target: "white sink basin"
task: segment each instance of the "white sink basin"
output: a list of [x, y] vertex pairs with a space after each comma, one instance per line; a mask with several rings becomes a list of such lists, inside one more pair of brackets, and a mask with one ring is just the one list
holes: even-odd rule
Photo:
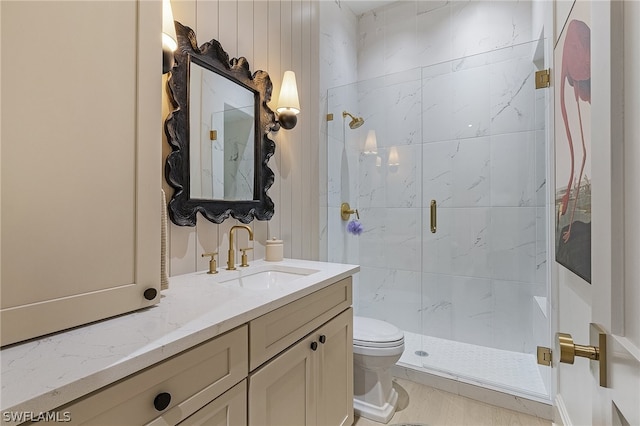
[[224, 286], [233, 287], [237, 287], [254, 290], [264, 291], [282, 289], [294, 281], [317, 272], [318, 270], [279, 265], [264, 265], [253, 268], [238, 270], [233, 277], [226, 277], [218, 283]]

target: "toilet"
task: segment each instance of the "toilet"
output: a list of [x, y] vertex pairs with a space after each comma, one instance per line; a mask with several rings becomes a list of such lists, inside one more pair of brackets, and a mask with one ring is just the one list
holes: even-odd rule
[[354, 381], [354, 408], [355, 414], [377, 422], [387, 423], [395, 413], [398, 395], [392, 384], [392, 378], [389, 370], [400, 358], [404, 350], [404, 335], [402, 331], [393, 325], [384, 321], [370, 318], [354, 316], [353, 337]]

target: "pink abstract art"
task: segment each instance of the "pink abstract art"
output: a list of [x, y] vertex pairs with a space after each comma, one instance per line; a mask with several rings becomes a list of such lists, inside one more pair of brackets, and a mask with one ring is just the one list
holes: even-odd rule
[[591, 158], [591, 31], [589, 25], [589, 2], [575, 2], [555, 49], [555, 86], [556, 118], [555, 122], [556, 194], [556, 261], [569, 269], [587, 281], [591, 283]]

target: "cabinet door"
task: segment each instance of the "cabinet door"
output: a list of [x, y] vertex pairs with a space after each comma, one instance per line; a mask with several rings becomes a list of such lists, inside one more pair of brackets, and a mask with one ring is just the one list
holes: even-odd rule
[[353, 310], [350, 308], [319, 329], [316, 334], [320, 343], [318, 354], [319, 359], [318, 374], [318, 389], [317, 424], [324, 426], [350, 425], [354, 422], [353, 396]]
[[161, 103], [161, 37], [162, 7], [160, 1], [53, 1], [41, 2], [19, 1], [1, 2], [2, 86], [1, 168], [2, 172], [1, 213], [1, 346], [148, 306], [161, 300], [159, 294], [149, 300], [142, 294], [151, 287], [159, 292], [160, 273]]
[[266, 314], [250, 322], [250, 370], [252, 371], [305, 336], [312, 332], [350, 306], [352, 302], [352, 276], [342, 280]]
[[312, 342], [317, 341], [310, 336], [302, 340], [255, 372], [249, 378], [249, 424], [253, 426], [312, 426], [316, 424], [316, 376], [315, 353], [310, 347]]
[[199, 426], [203, 425], [210, 426], [247, 426], [247, 391], [246, 380], [243, 381], [189, 417], [183, 422], [178, 424], [182, 426]]

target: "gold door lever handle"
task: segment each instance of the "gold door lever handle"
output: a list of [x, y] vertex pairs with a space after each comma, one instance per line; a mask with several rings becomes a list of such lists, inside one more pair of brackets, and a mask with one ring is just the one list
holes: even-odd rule
[[573, 364], [576, 356], [583, 357], [593, 360], [599, 360], [600, 356], [599, 348], [594, 346], [575, 345], [571, 335], [566, 333], [557, 333], [556, 335], [560, 351], [560, 357], [559, 361], [563, 363]]
[[602, 327], [592, 322], [590, 325], [590, 346], [575, 344], [571, 335], [566, 333], [556, 333], [556, 347], [555, 352], [559, 355], [558, 360], [562, 363], [573, 364], [576, 356], [587, 358], [596, 362], [590, 363], [591, 370], [596, 379], [602, 387], [607, 387], [607, 333]]

